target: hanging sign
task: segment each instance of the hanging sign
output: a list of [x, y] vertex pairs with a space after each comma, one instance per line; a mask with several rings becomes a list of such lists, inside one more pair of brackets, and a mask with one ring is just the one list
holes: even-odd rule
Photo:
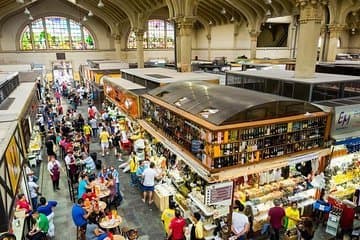
[[229, 182], [225, 182], [213, 184], [212, 185], [206, 186], [205, 195], [205, 204], [208, 205], [231, 205], [232, 201], [233, 186], [233, 182]]

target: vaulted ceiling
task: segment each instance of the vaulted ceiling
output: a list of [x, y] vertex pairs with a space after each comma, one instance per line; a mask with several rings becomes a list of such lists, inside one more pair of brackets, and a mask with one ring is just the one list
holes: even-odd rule
[[[170, 8], [169, 3], [181, 10], [184, 4], [192, 4], [194, 17], [203, 25], [210, 24], [218, 25], [233, 22], [246, 22], [250, 25], [255, 25], [263, 21], [269, 16], [273, 17], [291, 15], [297, 12], [296, 2], [300, 2], [308, 1], [310, 0], [101, 0], [104, 6], [98, 7], [99, 0], [61, 0], [62, 1], [74, 5], [87, 11], [91, 10], [95, 16], [103, 20], [111, 29], [120, 24], [129, 23], [132, 27], [136, 27], [140, 20], [151, 17], [152, 13], [162, 8]], [[22, 0], [0, 0], [0, 22], [8, 16], [23, 10], [25, 6], [36, 4], [40, 4], [44, 1], [53, 1], [51, 0], [23, 0], [24, 3], [18, 3]], [[345, 11], [351, 11], [351, 6], [354, 5], [354, 7], [360, 4], [360, 1], [354, 0], [321, 0], [324, 2], [329, 2], [329, 5], [333, 5], [333, 9], [339, 8], [338, 2], [347, 3], [347, 10], [344, 6]], [[171, 16], [170, 13], [167, 17]]]

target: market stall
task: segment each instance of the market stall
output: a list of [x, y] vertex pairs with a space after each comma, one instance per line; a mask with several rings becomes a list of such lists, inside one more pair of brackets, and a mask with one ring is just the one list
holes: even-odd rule
[[[219, 86], [202, 82], [183, 82], [169, 85], [155, 89], [142, 96], [142, 115], [144, 120], [139, 120], [140, 126], [172, 154], [164, 154], [166, 161], [167, 174], [162, 184], [157, 187], [154, 195], [158, 195], [160, 210], [165, 204], [161, 202], [173, 198], [178, 204], [187, 218], [193, 211], [200, 211], [204, 219], [204, 227], [208, 238], [212, 237], [215, 229], [219, 226], [227, 226], [228, 218], [233, 200], [238, 199], [250, 206], [255, 214], [254, 230], [259, 230], [266, 219], [266, 214], [274, 199], [281, 199], [284, 204], [297, 200], [302, 211], [307, 206], [311, 206], [315, 199], [315, 190], [309, 187], [311, 178], [318, 170], [322, 157], [329, 153], [321, 153], [329, 133], [329, 114], [312, 105], [301, 101], [257, 93], [256, 101], [252, 96], [253, 92], [249, 91]], [[222, 234], [226, 235], [230, 230], [220, 227]], [[159, 162], [156, 167], [162, 168]], [[159, 148], [155, 150], [159, 156]]]

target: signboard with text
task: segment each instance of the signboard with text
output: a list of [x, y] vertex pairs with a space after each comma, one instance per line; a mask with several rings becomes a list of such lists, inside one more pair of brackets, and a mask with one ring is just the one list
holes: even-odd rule
[[218, 183], [207, 186], [206, 185], [205, 196], [205, 204], [208, 205], [225, 205], [230, 206], [232, 202], [233, 186], [233, 182], [221, 182], [223, 183]]
[[351, 132], [360, 131], [360, 106], [358, 103], [357, 105], [343, 106], [336, 107], [334, 108], [335, 110], [332, 127], [332, 136], [342, 134], [348, 133], [351, 134]]

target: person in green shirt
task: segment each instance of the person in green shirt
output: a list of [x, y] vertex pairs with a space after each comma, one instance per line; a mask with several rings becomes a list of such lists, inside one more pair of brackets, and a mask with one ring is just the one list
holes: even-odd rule
[[36, 223], [31, 231], [26, 235], [27, 239], [31, 240], [35, 240], [46, 239], [46, 237], [49, 227], [49, 222], [47, 217], [43, 214], [38, 212], [39, 211], [35, 211], [32, 213], [32, 217], [36, 222]]

